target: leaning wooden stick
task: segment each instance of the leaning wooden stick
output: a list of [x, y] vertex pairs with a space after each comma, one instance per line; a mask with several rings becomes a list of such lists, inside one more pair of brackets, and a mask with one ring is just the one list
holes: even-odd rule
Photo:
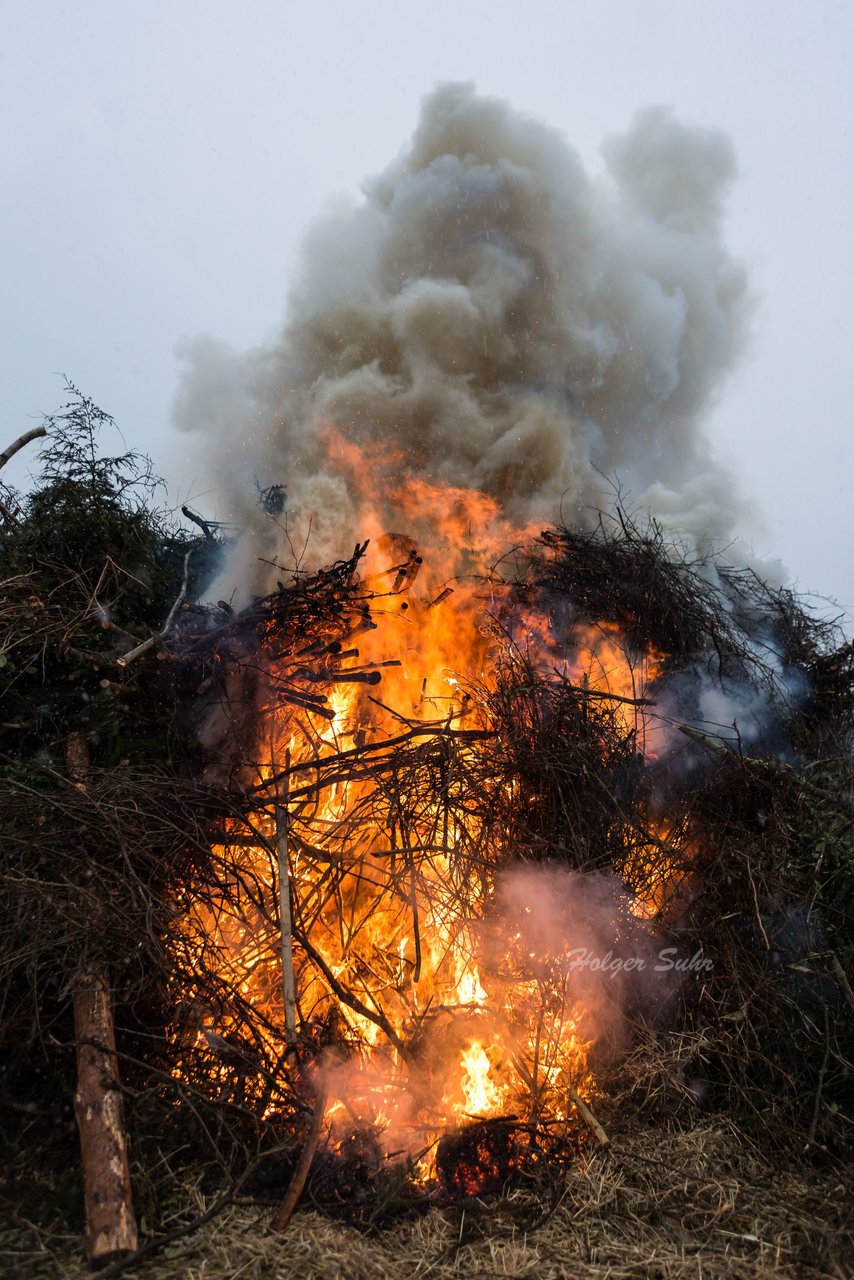
[[276, 834], [281, 941], [283, 995], [285, 1022], [285, 1041], [288, 1046], [296, 1046], [296, 1030], [295, 1019], [296, 999], [292, 939], [292, 920], [290, 886], [288, 838], [289, 816], [289, 786], [290, 752], [288, 748], [285, 759], [286, 774], [282, 799], [276, 810]]
[[321, 1084], [317, 1092], [315, 1109], [305, 1144], [288, 1190], [271, 1224], [274, 1232], [283, 1233], [288, 1225], [301, 1195], [315, 1154], [320, 1140], [326, 1103], [326, 1088]]
[[137, 658], [152, 648], [167, 636], [180, 606], [184, 603], [187, 594], [189, 573], [189, 561], [192, 554], [192, 549], [186, 553], [184, 558], [182, 586], [163, 627], [160, 631], [117, 659], [117, 665], [122, 668], [126, 667]]
[[[47, 434], [45, 427], [38, 427], [23, 434], [0, 454], [0, 470], [4, 467], [8, 461], [27, 444], [35, 439], [43, 437]], [[12, 526], [19, 525], [19, 520], [17, 514], [10, 505], [0, 498], [0, 512]]]
[[568, 1085], [568, 1093], [571, 1100], [595, 1136], [600, 1146], [605, 1147], [610, 1146], [610, 1140], [602, 1126], [587, 1103], [585, 1103], [571, 1081]]
[[[77, 1066], [75, 1109], [80, 1138], [86, 1224], [85, 1245], [89, 1264], [96, 1269], [137, 1250], [137, 1226], [133, 1206], [129, 1165], [110, 988], [104, 966], [83, 963], [74, 980], [73, 1008]], [[67, 772], [75, 787], [85, 791], [91, 763], [88, 740], [85, 734], [76, 730], [67, 735], [65, 750]]]

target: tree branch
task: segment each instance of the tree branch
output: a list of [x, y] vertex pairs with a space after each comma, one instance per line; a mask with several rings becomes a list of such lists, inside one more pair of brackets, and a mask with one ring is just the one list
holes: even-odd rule
[[46, 437], [47, 431], [43, 425], [24, 433], [7, 448], [4, 452], [0, 453], [0, 470], [10, 461], [12, 457], [29, 443], [36, 439]]
[[186, 553], [184, 558], [183, 579], [180, 592], [173, 605], [162, 629], [130, 651], [117, 659], [117, 666], [124, 668], [167, 636], [177, 612], [186, 597], [188, 585], [189, 567], [189, 561], [192, 554], [192, 549]]

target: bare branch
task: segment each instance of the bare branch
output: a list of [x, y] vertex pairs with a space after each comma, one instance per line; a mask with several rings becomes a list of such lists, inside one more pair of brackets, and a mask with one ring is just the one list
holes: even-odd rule
[[2, 469], [11, 459], [16, 454], [29, 443], [36, 439], [46, 437], [47, 431], [43, 425], [24, 433], [8, 447], [4, 452], [0, 453], [0, 469]]

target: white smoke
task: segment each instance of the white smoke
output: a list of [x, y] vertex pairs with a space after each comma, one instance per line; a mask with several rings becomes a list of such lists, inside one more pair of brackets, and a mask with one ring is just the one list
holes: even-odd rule
[[[666, 108], [644, 110], [625, 134], [605, 142], [606, 180], [592, 181], [561, 134], [464, 85], [449, 83], [427, 97], [412, 142], [384, 173], [366, 183], [360, 203], [326, 216], [309, 235], [280, 341], [245, 358], [204, 339], [185, 347], [186, 370], [175, 413], [181, 428], [210, 433], [220, 511], [251, 531], [240, 573], [260, 554], [276, 554], [279, 534], [258, 512], [251, 479], [287, 485], [289, 518], [303, 530], [311, 520], [316, 560], [348, 553], [360, 533], [348, 476], [330, 457], [326, 442], [330, 424], [349, 442], [394, 449], [397, 472], [484, 491], [499, 500], [508, 518], [521, 524], [536, 519], [583, 523], [592, 507], [608, 505], [608, 481], [616, 479], [636, 507], [646, 507], [701, 548], [731, 535], [741, 508], [730, 477], [713, 458], [701, 424], [742, 346], [748, 303], [743, 269], [729, 256], [721, 237], [722, 207], [735, 167], [729, 140], [717, 132], [684, 126]], [[400, 523], [388, 509], [388, 528]]]

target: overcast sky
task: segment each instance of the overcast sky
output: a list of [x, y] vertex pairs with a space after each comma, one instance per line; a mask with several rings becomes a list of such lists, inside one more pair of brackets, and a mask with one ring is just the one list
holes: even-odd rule
[[[109, 0], [0, 0], [0, 116], [3, 338], [1, 345], [4, 445], [62, 401], [62, 371], [117, 419], [129, 444], [148, 449], [180, 498], [201, 498], [192, 452], [199, 440], [170, 431], [170, 413], [178, 378], [176, 349], [183, 339], [208, 332], [242, 349], [262, 342], [279, 327], [302, 236], [316, 213], [338, 195], [356, 196], [361, 179], [386, 167], [415, 126], [420, 99], [438, 80], [464, 79], [561, 129], [594, 172], [603, 135], [624, 130], [638, 107], [669, 104], [687, 121], [724, 128], [734, 143], [740, 168], [728, 219], [728, 244], [748, 266], [756, 304], [751, 346], [709, 422], [709, 434], [763, 510], [764, 526], [753, 538], [757, 553], [783, 559], [800, 588], [826, 593], [854, 609], [854, 431], [854, 364], [849, 349], [854, 331], [853, 4], [844, 0], [629, 0], [420, 3], [258, 0]], [[10, 478], [24, 482], [27, 468], [21, 461]]]

